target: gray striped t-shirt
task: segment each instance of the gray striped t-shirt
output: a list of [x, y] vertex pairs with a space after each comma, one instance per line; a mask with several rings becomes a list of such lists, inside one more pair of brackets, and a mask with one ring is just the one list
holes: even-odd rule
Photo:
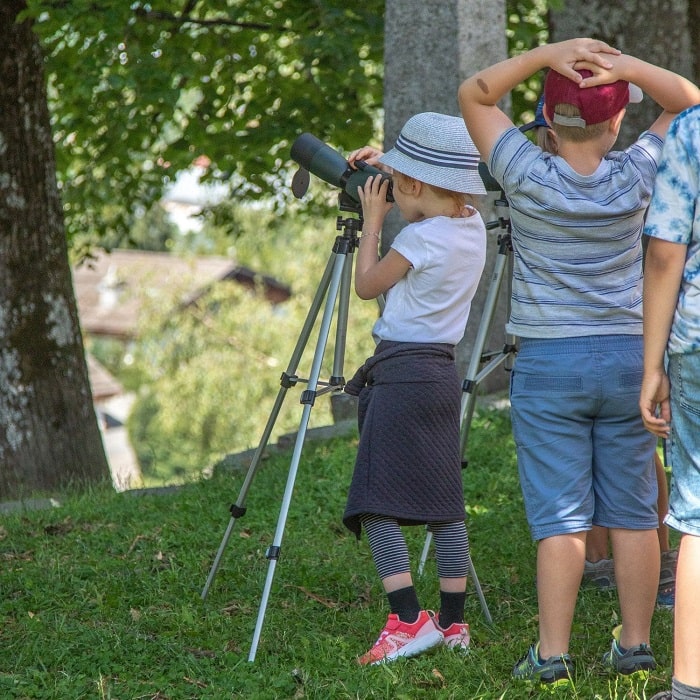
[[503, 188], [510, 206], [513, 247], [513, 280], [511, 313], [506, 332], [522, 337], [543, 338], [642, 333], [642, 256], [641, 233], [663, 144], [662, 139], [647, 131], [627, 150], [610, 152], [593, 174], [584, 176], [575, 172], [563, 158], [545, 153], [515, 127], [506, 131], [496, 143], [487, 162], [490, 171]]

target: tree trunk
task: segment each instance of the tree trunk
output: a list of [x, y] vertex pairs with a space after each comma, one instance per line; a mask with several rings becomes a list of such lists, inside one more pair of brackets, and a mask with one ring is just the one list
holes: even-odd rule
[[[507, 57], [505, 0], [446, 0], [439, 2], [426, 2], [422, 0], [392, 0], [385, 3], [385, 18], [384, 137], [386, 150], [393, 145], [405, 121], [416, 112], [433, 111], [460, 116], [457, 92], [462, 81], [471, 74]], [[464, 339], [457, 347], [457, 363], [463, 376], [469, 364], [490, 284], [498, 248], [496, 233], [489, 233], [486, 267], [471, 309]], [[486, 348], [500, 351], [506, 341], [505, 328], [508, 313], [509, 291], [503, 283]], [[393, 209], [387, 218], [383, 234], [383, 254], [404, 223]], [[495, 371], [482, 382], [479, 393], [491, 392], [508, 386], [509, 374], [504, 371]], [[492, 196], [486, 199], [480, 211], [487, 222], [495, 218]]]
[[[557, 41], [580, 36], [588, 36], [605, 41], [624, 52], [678, 73], [695, 82], [700, 76], [698, 72], [698, 47], [700, 28], [700, 3], [694, 0], [626, 0], [616, 3], [600, 0], [590, 0], [585, 3], [565, 3], [562, 10], [550, 13], [551, 40]], [[629, 105], [615, 148], [624, 148], [630, 145], [643, 131], [649, 127], [660, 113], [660, 108], [648, 96], [641, 103]]]
[[2, 78], [0, 85], [0, 308], [0, 500], [110, 479], [109, 470], [94, 410], [72, 284], [63, 220], [55, 174], [55, 161], [39, 43], [28, 22], [16, 23], [17, 14], [26, 7], [22, 0], [4, 0], [0, 4], [0, 25], [3, 37], [0, 47]]

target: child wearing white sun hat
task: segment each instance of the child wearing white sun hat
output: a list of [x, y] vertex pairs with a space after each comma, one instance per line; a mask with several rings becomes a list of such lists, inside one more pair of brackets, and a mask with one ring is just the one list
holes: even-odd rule
[[[373, 328], [376, 350], [345, 388], [348, 393], [359, 395], [360, 442], [343, 521], [358, 538], [364, 528], [392, 613], [373, 647], [357, 659], [360, 664], [375, 664], [415, 655], [441, 644], [463, 652], [469, 648], [469, 627], [463, 619], [469, 552], [462, 485], [459, 428], [461, 389], [455, 361], [455, 346], [464, 334], [471, 303], [484, 267], [487, 231], [473, 198], [486, 192], [478, 172], [479, 156], [461, 118], [430, 112], [414, 115], [403, 127], [394, 147], [385, 154], [369, 146], [352, 152], [348, 160], [352, 164], [360, 159], [392, 173], [394, 202], [408, 224], [397, 234], [385, 256], [378, 259], [377, 248], [384, 218], [393, 205], [387, 201], [388, 181], [370, 177], [358, 191], [365, 221], [356, 262], [355, 290], [363, 300], [386, 294], [385, 308]], [[401, 527], [408, 525], [428, 526], [434, 538], [440, 589], [440, 612], [435, 616], [420, 605], [412, 580], [407, 548]]]

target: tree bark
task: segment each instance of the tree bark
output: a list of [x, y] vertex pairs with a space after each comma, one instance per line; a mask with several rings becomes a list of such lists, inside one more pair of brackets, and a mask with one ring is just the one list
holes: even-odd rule
[[4, 0], [0, 5], [0, 24], [3, 36], [0, 45], [0, 64], [3, 78], [0, 82], [0, 290], [0, 500], [109, 480], [109, 470], [93, 405], [72, 283], [61, 205], [55, 175], [55, 159], [43, 72], [43, 58], [39, 43], [28, 22], [16, 23], [17, 15], [26, 8], [23, 0]]
[[[385, 3], [385, 23], [384, 132], [385, 150], [393, 145], [403, 125], [414, 113], [433, 111], [460, 116], [457, 93], [461, 81], [471, 74], [507, 57], [505, 0], [446, 0], [439, 2], [426, 2], [422, 0], [392, 0]], [[462, 375], [466, 374], [490, 284], [498, 249], [497, 236], [489, 233], [486, 268], [472, 306], [464, 338], [457, 348], [457, 362]], [[508, 314], [509, 290], [503, 284], [486, 348], [500, 350], [505, 342], [505, 324]], [[482, 382], [480, 393], [492, 392], [508, 385], [509, 375], [504, 371], [495, 371]], [[383, 251], [405, 223], [394, 210], [387, 219], [383, 234]], [[481, 212], [487, 222], [494, 219], [493, 195], [485, 199]]]
[[[588, 36], [603, 40], [624, 52], [676, 72], [696, 83], [699, 76], [698, 70], [698, 48], [700, 29], [700, 3], [694, 0], [624, 0], [616, 3], [600, 0], [591, 0], [585, 3], [564, 3], [562, 10], [550, 12], [550, 28], [552, 42], [580, 36]], [[642, 102], [628, 107], [615, 148], [626, 148], [646, 129], [651, 125], [661, 111], [657, 104], [646, 96]]]

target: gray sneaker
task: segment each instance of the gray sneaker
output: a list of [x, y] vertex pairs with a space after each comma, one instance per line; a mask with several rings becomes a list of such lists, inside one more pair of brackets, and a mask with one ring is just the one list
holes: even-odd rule
[[659, 588], [662, 589], [667, 588], [675, 584], [678, 554], [678, 550], [676, 549], [662, 552], [661, 553], [660, 579]]
[[539, 642], [532, 645], [514, 667], [512, 673], [513, 678], [532, 684], [538, 684], [543, 687], [554, 688], [569, 684], [572, 680], [574, 669], [574, 663], [569, 654], [558, 656], [553, 656], [541, 661], [539, 657]]
[[610, 651], [606, 652], [603, 657], [603, 662], [609, 669], [626, 676], [634, 675], [638, 677], [647, 677], [649, 671], [656, 669], [656, 662], [649, 644], [644, 643], [628, 649], [623, 653], [619, 644], [619, 640], [621, 631], [621, 625], [618, 625], [613, 631], [613, 638]]
[[602, 559], [596, 562], [585, 562], [582, 582], [596, 587], [601, 590], [611, 590], [616, 588], [614, 569], [614, 563], [612, 559]]

